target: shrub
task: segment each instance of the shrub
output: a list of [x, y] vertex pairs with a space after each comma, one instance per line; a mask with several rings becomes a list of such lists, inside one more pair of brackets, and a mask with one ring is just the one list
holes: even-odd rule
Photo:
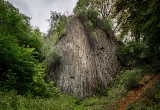
[[86, 23], [90, 24], [87, 22], [89, 22], [93, 24], [93, 26], [97, 26], [98, 15], [99, 15], [97, 11], [89, 9], [90, 10], [83, 11], [78, 13], [78, 15], [81, 21], [85, 24], [88, 24]]
[[58, 97], [42, 98], [44, 97], [33, 97], [17, 95], [16, 91], [4, 92], [0, 91], [0, 110], [69, 110], [74, 109], [75, 105], [75, 102], [78, 100], [75, 98], [67, 95], [61, 94], [60, 93]]
[[145, 44], [146, 43], [140, 42], [131, 41], [129, 42], [128, 42], [124, 45], [126, 46], [119, 46], [117, 49], [118, 56], [120, 56], [121, 61], [122, 59], [123, 64], [127, 65], [125, 66], [134, 67], [143, 66], [147, 64], [147, 56], [148, 58], [147, 53], [147, 48]]
[[45, 58], [45, 62], [47, 66], [47, 74], [51, 66], [55, 66], [56, 63], [60, 63], [59, 62], [61, 58], [61, 54], [58, 49], [57, 47], [58, 47], [60, 39], [63, 36], [65, 36], [67, 27], [68, 19], [68, 17], [64, 15], [60, 15], [62, 14], [56, 12], [52, 12], [51, 14], [50, 21], [50, 28], [47, 35], [46, 34], [45, 45], [44, 50], [43, 52], [46, 59]]
[[144, 92], [142, 97], [141, 98], [141, 99], [134, 103], [127, 106], [126, 110], [159, 110], [160, 106], [160, 96], [159, 98], [160, 92], [159, 93], [160, 89], [160, 82], [158, 81], [155, 85], [145, 91]]
[[132, 89], [136, 89], [137, 86], [138, 88], [137, 84], [138, 82], [141, 78], [143, 74], [142, 71], [143, 73], [142, 69], [138, 68], [134, 68], [136, 69], [122, 71], [122, 76], [119, 77], [121, 77], [119, 83], [121, 85], [122, 85], [128, 90]]
[[46, 68], [46, 72], [49, 73], [50, 69], [56, 66], [57, 63], [58, 65], [61, 59], [61, 55], [59, 51], [58, 51], [56, 47], [53, 47], [47, 50], [49, 51], [46, 53], [46, 56], [45, 63], [47, 67]]
[[107, 19], [103, 19], [99, 17], [99, 13], [95, 10], [91, 9], [88, 9], [88, 10], [80, 12], [79, 13], [78, 15], [82, 22], [87, 25], [87, 26], [92, 28], [95, 27], [102, 29], [108, 33], [112, 31], [112, 29], [111, 22], [106, 18]]

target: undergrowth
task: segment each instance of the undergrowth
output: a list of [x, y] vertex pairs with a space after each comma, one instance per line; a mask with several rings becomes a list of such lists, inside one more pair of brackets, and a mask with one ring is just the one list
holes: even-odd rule
[[103, 94], [83, 99], [79, 99], [71, 96], [65, 95], [59, 92], [55, 93], [58, 95], [52, 95], [55, 97], [49, 97], [47, 98], [41, 97], [25, 96], [17, 95], [15, 91], [7, 92], [0, 92], [0, 109], [3, 110], [116, 110], [120, 102], [124, 96], [126, 96], [128, 89], [128, 87], [133, 86], [132, 83], [130, 85], [130, 79], [131, 79], [135, 82], [137, 82], [140, 78], [142, 74], [142, 69], [136, 68], [138, 69], [129, 70], [125, 70], [119, 75], [111, 82], [108, 89], [104, 89]]
[[140, 100], [133, 104], [128, 105], [126, 110], [159, 110], [160, 106], [160, 81], [158, 81], [154, 86], [148, 89], [144, 92], [143, 96]]

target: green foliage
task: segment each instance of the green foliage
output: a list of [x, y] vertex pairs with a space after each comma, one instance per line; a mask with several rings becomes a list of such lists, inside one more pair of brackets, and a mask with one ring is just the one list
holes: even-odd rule
[[68, 18], [67, 16], [63, 14], [63, 15], [59, 13], [55, 12], [51, 12], [51, 16], [49, 21], [50, 23], [50, 29], [48, 31], [47, 35], [45, 37], [46, 41], [49, 42], [51, 42], [54, 46], [59, 41], [61, 36], [62, 36], [66, 33], [66, 29]]
[[67, 23], [68, 21], [68, 17], [64, 15], [62, 15], [59, 13], [55, 12], [51, 12], [50, 23], [50, 28], [47, 35], [45, 36], [45, 40], [44, 44], [45, 44], [44, 50], [43, 53], [44, 51], [44, 56], [46, 57], [45, 61], [47, 65], [47, 71], [49, 70], [50, 66], [55, 66], [53, 65], [60, 61], [61, 57], [61, 55], [57, 48], [57, 46], [59, 42], [60, 38], [66, 34]]
[[59, 94], [59, 96], [55, 98], [55, 97], [46, 98], [38, 97], [26, 97], [19, 95], [14, 91], [10, 91], [12, 92], [0, 92], [0, 109], [3, 110], [37, 110], [95, 110], [104, 109], [103, 105], [107, 104], [106, 103], [106, 97], [101, 98], [97, 97], [89, 98], [82, 100], [80, 100], [76, 98], [62, 94]]
[[[36, 64], [37, 64], [36, 60], [32, 57], [32, 51], [34, 50], [33, 48], [29, 48], [19, 47], [15, 41], [13, 37], [11, 36], [0, 35], [1, 49], [0, 55], [1, 59], [1, 66], [2, 70], [1, 79], [2, 86], [1, 87], [9, 85], [7, 86], [9, 86], [8, 90], [10, 87], [14, 87], [22, 92], [21, 90], [27, 90], [28, 86], [29, 86], [28, 84], [32, 82], [32, 77], [37, 71], [35, 69]], [[10, 75], [6, 73], [8, 73], [8, 70], [11, 75], [12, 73], [11, 77], [13, 77], [13, 74], [16, 79], [16, 84], [12, 83], [8, 83], [7, 85], [3, 85], [5, 82], [6, 81], [10, 79]]]
[[130, 41], [131, 42], [127, 42], [125, 45], [121, 46], [118, 47], [117, 50], [118, 55], [120, 56], [123, 63], [124, 64], [127, 66], [132, 67], [134, 67], [143, 66], [147, 64], [147, 59], [149, 56], [147, 52], [148, 47], [146, 45], [144, 42], [140, 42]]
[[31, 47], [29, 48], [34, 48], [35, 50], [34, 51], [35, 53], [34, 54], [35, 58], [41, 61], [42, 61], [42, 56], [43, 58], [42, 52], [42, 48], [44, 48], [44, 42], [42, 38], [43, 35], [42, 34], [39, 29], [40, 28], [36, 28], [32, 30], [30, 35], [30, 39], [28, 40], [30, 40], [27, 46]]
[[74, 9], [74, 13], [77, 14], [83, 12], [85, 10], [87, 10], [87, 8], [89, 5], [91, 1], [92, 0], [78, 0], [76, 7]]
[[114, 35], [114, 33], [112, 29], [113, 29], [112, 26], [113, 28], [111, 21], [110, 21], [107, 19], [101, 19], [101, 21], [100, 19], [98, 23], [97, 23], [99, 28], [103, 29], [106, 33], [107, 35], [112, 36]]
[[130, 70], [126, 70], [123, 72], [119, 82], [119, 84], [124, 86], [124, 88], [128, 89], [126, 90], [136, 89], [137, 86], [138, 88], [138, 82], [141, 78], [143, 74], [141, 73], [143, 72], [142, 69], [137, 68], [137, 69]]
[[1, 22], [0, 29], [0, 74], [0, 90], [6, 91], [15, 90], [16, 90], [18, 94], [24, 94], [37, 95], [47, 97], [56, 94], [56, 90], [53, 86], [53, 84], [46, 84], [44, 80], [46, 68], [46, 66], [43, 62], [42, 50], [43, 46], [42, 35], [38, 28], [32, 29], [29, 23], [29, 18], [23, 14], [19, 13], [19, 10], [13, 7], [9, 2], [2, 0], [0, 2], [0, 24]]
[[89, 9], [78, 13], [78, 15], [80, 19], [84, 24], [84, 25], [87, 29], [88, 31], [91, 30], [95, 30], [93, 29], [97, 28], [101, 29], [105, 31], [107, 35], [112, 36], [113, 36], [114, 32], [113, 34], [112, 25], [112, 23], [106, 18], [107, 19], [103, 19], [99, 17], [99, 13], [95, 10], [91, 9]]
[[99, 25], [97, 25], [99, 19], [98, 16], [98, 12], [94, 10], [88, 9], [90, 10], [83, 11], [78, 14], [78, 15], [80, 19], [83, 23], [85, 27], [89, 30], [92, 30]]
[[47, 66], [47, 70], [48, 72], [51, 66], [53, 67], [56, 66], [55, 64], [59, 63], [61, 58], [61, 54], [60, 53], [56, 48], [52, 47], [48, 52], [46, 56], [46, 60], [45, 61]]
[[2, 92], [0, 92], [0, 109], [3, 110], [69, 110], [73, 109], [73, 107], [76, 101], [76, 98], [75, 98], [65, 95], [62, 94], [57, 97], [46, 98], [38, 97], [25, 97], [20, 95], [16, 95], [18, 94], [14, 91], [10, 91], [12, 92], [6, 92], [8, 93]]
[[96, 10], [98, 13], [100, 17], [100, 18], [105, 19], [107, 19], [105, 18], [109, 19], [111, 15], [112, 7], [114, 1], [108, 0], [78, 0], [76, 7], [74, 9], [74, 14], [78, 15], [79, 13], [84, 12], [88, 10]]
[[[105, 31], [107, 35], [113, 36], [112, 24], [109, 18], [105, 15], [103, 15], [107, 13], [105, 9], [102, 7], [107, 7], [105, 6], [106, 4], [104, 0], [97, 1], [99, 0], [78, 0], [77, 4], [74, 10], [75, 15], [79, 17], [84, 24], [86, 28], [90, 28], [87, 30], [92, 30], [96, 28], [99, 28]], [[97, 10], [97, 8], [100, 8], [100, 10]], [[106, 2], [109, 3], [109, 1]]]
[[[125, 97], [129, 89], [133, 89], [133, 88], [137, 83], [140, 79], [142, 75], [142, 70], [138, 68], [136, 69], [130, 70], [126, 70], [122, 71], [120, 75], [115, 78], [110, 84], [110, 87], [106, 90], [106, 94], [105, 105], [103, 105], [103, 109], [108, 110], [116, 110], [119, 105], [120, 101]], [[131, 83], [132, 80], [135, 83]]]
[[160, 89], [160, 82], [156, 83], [152, 88], [147, 89], [143, 95], [143, 97], [138, 101], [132, 104], [128, 105], [126, 110], [145, 110], [143, 109], [148, 110], [159, 110], [160, 106], [160, 99], [159, 95], [160, 97], [160, 91], [159, 93]]
[[67, 27], [66, 27], [68, 19], [65, 15], [62, 15], [59, 20], [59, 22], [58, 22], [54, 31], [53, 38], [54, 36], [54, 40], [52, 40], [56, 43], [54, 44], [58, 43], [59, 39], [60, 41], [60, 36], [61, 38], [64, 34], [65, 36], [66, 30]]
[[160, 2], [157, 0], [143, 0], [139, 1], [131, 0], [116, 0], [114, 13], [117, 17], [121, 32], [122, 35], [127, 35], [125, 34], [131, 33], [135, 41], [143, 41], [146, 45], [148, 48], [147, 50], [150, 56], [154, 57], [158, 57], [159, 60], [160, 47], [159, 49], [160, 43], [159, 41], [160, 37], [160, 29], [159, 24], [160, 14], [160, 10], [159, 5], [160, 7]]
[[[138, 68], [137, 69], [129, 70], [122, 71], [122, 73], [114, 79], [109, 87], [106, 91], [106, 95], [96, 96], [83, 99], [78, 99], [73, 97], [58, 93], [58, 95], [54, 95], [55, 97], [44, 98], [40, 97], [26, 97], [18, 95], [14, 92], [0, 92], [0, 102], [0, 109], [4, 110], [11, 109], [16, 109], [35, 110], [39, 109], [46, 110], [88, 110], [116, 110], [121, 100], [126, 96], [128, 89], [128, 84], [132, 78], [137, 82], [141, 77], [142, 73], [142, 70]], [[159, 99], [158, 96], [159, 96], [159, 92], [157, 92], [158, 89], [155, 91], [157, 99]], [[156, 88], [160, 88], [158, 83]]]

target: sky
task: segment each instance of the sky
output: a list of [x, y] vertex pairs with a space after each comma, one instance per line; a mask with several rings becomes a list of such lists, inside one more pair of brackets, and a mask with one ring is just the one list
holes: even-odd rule
[[46, 20], [50, 18], [50, 13], [51, 11], [55, 11], [59, 12], [63, 14], [63, 13], [67, 13], [72, 14], [73, 8], [75, 7], [78, 0], [6, 0], [13, 4], [13, 6], [19, 9], [21, 13], [22, 13], [30, 17], [31, 17], [31, 21], [30, 21], [32, 26], [38, 26], [40, 28], [41, 32], [42, 32], [46, 33], [49, 28], [49, 22]]

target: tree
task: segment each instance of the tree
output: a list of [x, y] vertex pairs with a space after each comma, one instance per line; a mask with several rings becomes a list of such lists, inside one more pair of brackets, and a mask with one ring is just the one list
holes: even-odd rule
[[80, 12], [90, 10], [94, 10], [98, 12], [100, 17], [103, 19], [109, 19], [111, 17], [111, 13], [113, 9], [113, 4], [115, 0], [79, 0], [77, 3], [77, 5], [74, 10], [74, 12], [75, 14]]
[[[160, 16], [159, 10], [160, 12], [159, 5], [160, 5], [159, 0], [144, 0], [140, 1], [136, 0], [116, 0], [115, 4], [115, 8], [114, 12], [115, 16], [118, 16], [118, 20], [121, 31], [121, 33], [125, 35], [131, 32], [135, 39], [137, 41], [141, 39], [147, 40], [149, 37], [154, 36], [159, 36], [158, 32], [155, 32], [155, 30], [159, 31], [159, 14]], [[147, 41], [148, 43], [150, 42], [148, 41]]]
[[[29, 21], [29, 17], [26, 16], [18, 12], [20, 11], [11, 5], [9, 2], [2, 0], [0, 2], [0, 55], [0, 90], [17, 90], [19, 94], [20, 93], [23, 94], [29, 91], [31, 92], [35, 92], [35, 88], [37, 84], [38, 85], [42, 87], [45, 87], [44, 83], [40, 83], [44, 81], [43, 80], [45, 66], [43, 65], [42, 54], [41, 50], [43, 45], [42, 39], [42, 35], [38, 28], [34, 29], [31, 28]], [[41, 79], [41, 82], [38, 82], [34, 79]], [[34, 93], [37, 94], [39, 93]]]
[[[136, 55], [132, 57], [134, 58], [138, 58], [139, 59], [135, 61], [135, 59], [134, 60], [134, 62], [140, 62], [138, 61], [142, 60], [144, 64], [145, 62], [152, 63], [152, 64], [157, 63], [154, 65], [158, 65], [160, 64], [155, 62], [159, 62], [160, 58], [160, 21], [159, 23], [160, 15], [160, 1], [158, 0], [115, 0], [114, 8], [113, 13], [114, 17], [117, 18], [119, 29], [121, 36], [130, 36], [132, 37], [131, 42], [127, 43], [126, 47], [124, 47], [124, 49], [129, 47], [132, 51], [133, 48], [135, 54]], [[136, 46], [131, 44], [143, 45], [141, 49], [136, 48]], [[155, 67], [156, 68], [159, 66]]]

